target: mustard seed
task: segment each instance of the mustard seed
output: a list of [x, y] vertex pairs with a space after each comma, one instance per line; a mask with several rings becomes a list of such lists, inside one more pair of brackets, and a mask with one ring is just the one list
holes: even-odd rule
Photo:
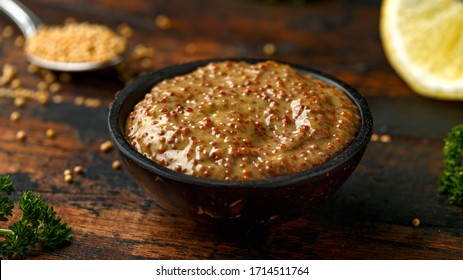
[[46, 137], [49, 139], [54, 139], [56, 136], [56, 132], [52, 129], [47, 129], [46, 132]]
[[68, 175], [72, 175], [72, 173], [71, 169], [65, 169], [63, 173], [64, 176]]
[[46, 90], [48, 86], [46, 82], [44, 81], [39, 81], [37, 85], [37, 89], [40, 90]]
[[263, 50], [264, 54], [269, 55], [274, 55], [276, 52], [276, 45], [272, 43], [267, 43], [263, 46]]
[[77, 22], [77, 20], [73, 17], [67, 17], [66, 19], [65, 17], [64, 24], [73, 24]]
[[154, 48], [146, 46], [147, 45], [141, 44], [137, 44], [134, 48], [132, 52], [132, 54], [135, 58], [140, 59], [148, 57], [152, 57], [154, 56], [155, 52]]
[[63, 99], [64, 98], [60, 95], [55, 95], [52, 97], [52, 101], [57, 104], [58, 104], [62, 103]]
[[85, 98], [81, 96], [77, 96], [74, 100], [74, 104], [78, 106], [80, 106], [84, 104], [85, 100]]
[[16, 67], [14, 65], [6, 63], [6, 64], [3, 65], [2, 72], [2, 76], [0, 76], [0, 86], [5, 85], [9, 83], [15, 78], [17, 71]]
[[53, 83], [56, 79], [56, 75], [55, 75], [52, 73], [46, 73], [43, 78], [44, 78], [44, 81], [48, 84], [49, 84]]
[[165, 30], [170, 29], [172, 24], [170, 18], [167, 16], [163, 14], [157, 15], [154, 21], [156, 26], [161, 29]]
[[21, 130], [19, 130], [16, 134], [16, 139], [19, 141], [25, 141], [26, 139], [26, 135], [25, 131]]
[[30, 38], [26, 40], [25, 51], [28, 55], [32, 55], [49, 60], [63, 62], [102, 62], [109, 61], [125, 52], [126, 46], [126, 39], [118, 35], [106, 26], [102, 25], [86, 23], [78, 23], [67, 21], [63, 26], [43, 26]]
[[22, 48], [24, 46], [25, 40], [23, 36], [20, 36], [16, 37], [16, 38], [14, 42], [14, 45], [19, 48]]
[[21, 87], [21, 81], [18, 79], [16, 78], [11, 81], [11, 86], [13, 89], [17, 89]]
[[64, 181], [69, 184], [73, 182], [73, 176], [70, 174], [66, 174], [64, 177]]
[[383, 143], [389, 143], [391, 140], [391, 136], [390, 136], [386, 134], [385, 135], [381, 135], [380, 137], [380, 141]]
[[43, 105], [44, 104], [48, 103], [49, 99], [49, 95], [47, 91], [45, 91], [41, 90], [43, 91], [38, 91], [36, 95], [36, 98], [39, 103]]
[[185, 52], [188, 54], [195, 54], [197, 52], [197, 48], [195, 44], [193, 43], [189, 43], [185, 45]]
[[101, 103], [100, 99], [94, 98], [88, 98], [84, 99], [83, 105], [90, 108], [95, 108], [100, 106], [101, 104]]
[[55, 82], [51, 84], [49, 88], [50, 92], [55, 93], [61, 90], [61, 84], [56, 82]]
[[70, 82], [72, 78], [72, 76], [68, 73], [61, 73], [59, 76], [59, 81], [61, 81], [63, 83]]
[[84, 172], [84, 167], [80, 165], [76, 166], [74, 168], [74, 173], [79, 174], [83, 174]]
[[377, 133], [373, 133], [371, 137], [371, 141], [375, 142], [379, 140], [379, 135]]
[[28, 72], [31, 73], [38, 73], [39, 71], [39, 67], [36, 65], [32, 64], [28, 64], [27, 69]]
[[121, 169], [121, 162], [118, 160], [116, 160], [112, 162], [112, 167], [114, 170], [118, 170]]
[[21, 117], [19, 112], [15, 111], [11, 113], [10, 116], [10, 120], [14, 122], [19, 122], [19, 121]]
[[108, 140], [108, 141], [103, 142], [100, 146], [100, 151], [104, 153], [106, 153], [112, 150], [113, 146], [113, 143], [112, 142]]
[[117, 32], [122, 36], [126, 38], [128, 38], [132, 36], [133, 35], [133, 31], [131, 27], [128, 25], [124, 23], [122, 24], [120, 24], [117, 28]]
[[149, 58], [143, 58], [142, 60], [141, 58], [140, 65], [141, 67], [146, 69], [147, 68], [151, 67], [152, 65], [152, 60]]
[[3, 37], [8, 38], [12, 37], [14, 33], [14, 28], [12, 26], [8, 25], [6, 26], [5, 26], [2, 32]]
[[14, 100], [14, 105], [17, 107], [23, 107], [25, 104], [25, 99], [22, 97], [16, 97]]
[[419, 227], [420, 225], [420, 220], [418, 218], [414, 218], [412, 221], [412, 225], [415, 227]]

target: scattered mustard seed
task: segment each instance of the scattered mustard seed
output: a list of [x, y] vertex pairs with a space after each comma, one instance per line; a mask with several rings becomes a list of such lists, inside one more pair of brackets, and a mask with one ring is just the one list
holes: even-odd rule
[[63, 99], [64, 98], [60, 95], [55, 95], [52, 97], [52, 101], [56, 104], [58, 104], [62, 103]]
[[124, 23], [121, 23], [117, 28], [117, 32], [122, 36], [126, 38], [130, 38], [133, 34], [133, 32], [132, 28], [128, 25]]
[[48, 86], [46, 82], [44, 81], [39, 81], [37, 84], [37, 89], [40, 90], [46, 90]]
[[61, 90], [61, 84], [57, 82], [53, 82], [55, 83], [50, 84], [49, 88], [50, 92], [55, 93]]
[[383, 143], [387, 143], [391, 141], [391, 136], [390, 136], [386, 134], [380, 136], [380, 141]]
[[44, 104], [46, 104], [49, 100], [49, 95], [47, 91], [41, 90], [36, 93], [37, 95], [37, 97], [36, 98], [39, 103], [43, 105]]
[[172, 24], [170, 18], [167, 16], [163, 14], [157, 15], [154, 21], [156, 26], [160, 29], [166, 30], [171, 28]]
[[143, 58], [142, 60], [141, 58], [140, 65], [141, 67], [147, 69], [145, 68], [150, 68], [152, 65], [152, 60], [149, 58]]
[[9, 83], [15, 78], [17, 71], [16, 67], [14, 65], [7, 63], [5, 65], [4, 63], [2, 70], [2, 74], [0, 77], [0, 87]]
[[52, 73], [45, 73], [43, 77], [45, 82], [48, 84], [50, 84], [54, 82], [55, 80], [56, 82], [56, 75]]
[[21, 130], [19, 130], [16, 134], [16, 139], [19, 141], [25, 141], [26, 139], [26, 135], [25, 131]]
[[23, 36], [20, 36], [16, 37], [16, 38], [14, 42], [14, 45], [19, 48], [22, 48], [23, 47], [25, 42], [25, 38]]
[[78, 106], [80, 106], [84, 104], [85, 98], [81, 96], [77, 96], [74, 100], [74, 104]]
[[76, 166], [74, 168], [74, 173], [79, 174], [83, 174], [84, 172], [84, 167], [80, 165]]
[[269, 55], [274, 55], [276, 52], [276, 45], [272, 43], [267, 43], [263, 46], [263, 50], [264, 54]]
[[31, 73], [38, 73], [40, 68], [36, 65], [32, 64], [28, 64], [27, 69], [28, 72]]
[[51, 70], [50, 70], [43, 68], [39, 68], [39, 74], [43, 77], [44, 77], [49, 74], [52, 74]]
[[11, 87], [14, 89], [19, 89], [21, 86], [21, 81], [17, 78], [16, 78], [12, 80], [11, 83]]
[[71, 74], [67, 73], [61, 73], [59, 76], [59, 81], [61, 81], [63, 83], [70, 82], [72, 77]]
[[55, 130], [51, 129], [47, 129], [46, 132], [46, 137], [49, 139], [54, 139], [56, 137], [56, 133]]
[[140, 59], [148, 57], [153, 57], [155, 53], [155, 52], [154, 48], [146, 46], [147, 45], [141, 44], [137, 44], [134, 48], [132, 52], [133, 57], [137, 58], [135, 59]]
[[412, 225], [415, 227], [419, 227], [420, 225], [420, 220], [418, 218], [414, 218], [412, 221]]
[[100, 146], [100, 151], [104, 153], [106, 153], [112, 150], [113, 146], [113, 143], [112, 142], [108, 140], [108, 141], [103, 142]]
[[65, 169], [63, 173], [64, 176], [68, 175], [72, 175], [72, 173], [71, 169]]
[[373, 133], [371, 137], [371, 141], [375, 142], [379, 140], [379, 135], [377, 133]]
[[73, 178], [72, 174], [67, 174], [65, 175], [64, 176], [64, 180], [65, 182], [70, 184], [71, 183], [73, 182]]
[[19, 112], [15, 111], [11, 113], [10, 116], [10, 120], [16, 123], [19, 122], [19, 121], [21, 117]]
[[14, 28], [12, 26], [8, 25], [6, 26], [5, 26], [2, 32], [3, 37], [8, 38], [12, 37], [14, 33]]
[[197, 50], [196, 44], [192, 43], [187, 43], [185, 46], [185, 52], [188, 54], [194, 54], [198, 51]]
[[14, 105], [17, 107], [23, 107], [25, 104], [25, 99], [22, 97], [15, 97], [14, 101]]
[[[40, 89], [43, 85], [38, 85], [39, 89], [35, 90], [29, 89], [22, 87], [19, 79], [14, 78], [16, 74], [16, 69], [13, 65], [5, 64], [3, 67], [3, 72], [1, 77], [0, 75], [0, 97], [5, 97], [14, 99], [14, 105], [17, 107], [21, 107], [25, 105], [25, 100], [31, 100], [39, 102], [41, 104], [47, 104], [49, 97], [49, 92], [45, 89]], [[2, 86], [11, 82], [11, 87], [4, 87]]]
[[77, 22], [77, 20], [73, 17], [67, 17], [66, 19], [65, 17], [64, 24], [72, 24]]
[[112, 162], [112, 168], [115, 170], [120, 170], [121, 168], [121, 162], [118, 160], [116, 160]]
[[87, 98], [83, 100], [83, 105], [90, 108], [96, 108], [100, 106], [101, 104], [101, 100], [97, 98]]

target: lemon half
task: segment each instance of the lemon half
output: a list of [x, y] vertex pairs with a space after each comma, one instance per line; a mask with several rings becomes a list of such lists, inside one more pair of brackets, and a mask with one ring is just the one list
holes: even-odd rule
[[382, 43], [386, 56], [392, 66], [399, 75], [416, 93], [433, 98], [452, 100], [463, 100], [463, 0], [384, 0], [381, 7], [380, 22], [380, 31]]

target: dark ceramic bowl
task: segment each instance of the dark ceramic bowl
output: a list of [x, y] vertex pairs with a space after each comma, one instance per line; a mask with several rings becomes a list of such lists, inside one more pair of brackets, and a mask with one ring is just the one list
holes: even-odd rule
[[170, 170], [144, 157], [130, 146], [124, 135], [123, 129], [127, 117], [134, 107], [154, 85], [165, 79], [191, 72], [197, 68], [213, 61], [233, 60], [254, 63], [264, 61], [257, 59], [219, 59], [199, 61], [170, 67], [142, 76], [126, 87], [117, 95], [109, 111], [109, 129], [116, 148], [120, 153], [123, 163], [135, 180], [161, 207], [174, 214], [217, 225], [238, 225], [265, 224], [292, 219], [312, 209], [320, 202], [335, 192], [353, 172], [359, 162], [370, 139], [373, 124], [372, 117], [366, 100], [353, 88], [339, 80], [314, 69], [290, 64], [296, 70], [305, 73], [310, 73], [314, 77], [334, 85], [344, 91], [358, 107], [361, 115], [361, 127], [355, 140], [340, 154], [318, 167], [294, 174], [261, 180], [247, 181], [230, 181], [199, 178]]

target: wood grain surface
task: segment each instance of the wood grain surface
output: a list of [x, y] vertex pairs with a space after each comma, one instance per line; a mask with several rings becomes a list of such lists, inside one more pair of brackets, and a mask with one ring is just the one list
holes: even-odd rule
[[[349, 83], [365, 96], [371, 107], [374, 119], [374, 133], [379, 137], [370, 143], [360, 164], [352, 176], [337, 193], [308, 215], [264, 230], [251, 229], [223, 232], [165, 212], [142, 191], [124, 169], [116, 170], [110, 165], [119, 158], [114, 150], [103, 154], [99, 149], [100, 144], [109, 139], [106, 119], [109, 105], [117, 92], [126, 84], [120, 70], [114, 69], [91, 73], [72, 74], [70, 81], [60, 81], [68, 76], [51, 72], [62, 87], [56, 93], [49, 91], [49, 100], [45, 104], [28, 98], [22, 107], [15, 106], [13, 98], [5, 96], [11, 91], [9, 84], [0, 87], [0, 174], [10, 174], [17, 191], [29, 189], [43, 197], [73, 229], [74, 237], [71, 245], [56, 251], [37, 251], [30, 259], [463, 259], [463, 209], [449, 204], [446, 196], [438, 194], [436, 182], [443, 168], [442, 140], [453, 126], [463, 121], [463, 103], [432, 100], [421, 97], [410, 90], [391, 68], [384, 56], [378, 30], [380, 1], [310, 1], [299, 6], [286, 2], [205, 0], [187, 1], [134, 0], [128, 1], [84, 0], [22, 0], [26, 5], [49, 24], [62, 24], [67, 18], [104, 24], [116, 30], [123, 24], [131, 28], [129, 52], [141, 46], [153, 48], [154, 55], [141, 60], [132, 55], [127, 58], [124, 72], [132, 77], [170, 65], [206, 58], [225, 57], [266, 57], [318, 68]], [[16, 66], [21, 88], [36, 90], [48, 73], [31, 73], [21, 47], [20, 32], [5, 15], [0, 14], [0, 67], [8, 63]], [[63, 171], [78, 165], [84, 166], [86, 172], [75, 176], [72, 183], [65, 183]], [[166, 14], [172, 24], [168, 30], [155, 25], [155, 17]], [[269, 55], [262, 50], [267, 42], [276, 45], [276, 53]], [[19, 122], [10, 121], [10, 114], [16, 110], [22, 116]], [[20, 129], [26, 133], [25, 141], [17, 141], [16, 134]], [[52, 139], [46, 137], [46, 129], [53, 129], [57, 136]], [[420, 227], [412, 227], [413, 218], [420, 218]], [[5, 34], [8, 25], [13, 27], [13, 35]]]

